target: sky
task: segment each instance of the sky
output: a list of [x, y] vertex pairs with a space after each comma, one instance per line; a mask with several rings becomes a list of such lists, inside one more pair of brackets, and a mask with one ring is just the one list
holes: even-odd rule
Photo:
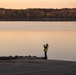
[[7, 8], [16, 9], [20, 9], [33, 8], [76, 8], [76, 0], [0, 0], [0, 8]]

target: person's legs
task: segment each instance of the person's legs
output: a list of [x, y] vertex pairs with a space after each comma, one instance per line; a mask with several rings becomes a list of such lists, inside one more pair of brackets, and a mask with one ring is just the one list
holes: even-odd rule
[[47, 59], [47, 52], [45, 50], [45, 59]]

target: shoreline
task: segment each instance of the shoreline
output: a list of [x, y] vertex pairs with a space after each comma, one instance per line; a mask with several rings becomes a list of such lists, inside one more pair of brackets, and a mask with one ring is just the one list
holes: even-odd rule
[[9, 60], [20, 60], [18, 59], [22, 60], [20, 59], [31, 60], [35, 60], [36, 59], [43, 60], [52, 61], [50, 60], [54, 61], [58, 61], [67, 62], [76, 62], [76, 61], [67, 60], [63, 60], [59, 59], [61, 60], [53, 59], [45, 59], [44, 57], [40, 57], [32, 56], [28, 55], [30, 56], [1, 56], [0, 58], [0, 62], [2, 60], [6, 61], [5, 60], [9, 61], [7, 60], [11, 61]]
[[76, 75], [76, 62], [68, 61], [54, 60], [48, 60], [36, 58], [31, 58], [33, 57], [29, 58], [23, 58], [11, 60], [0, 60], [0, 75]]
[[76, 18], [0, 18], [0, 21], [47, 21], [45, 22], [50, 21], [76, 21]]

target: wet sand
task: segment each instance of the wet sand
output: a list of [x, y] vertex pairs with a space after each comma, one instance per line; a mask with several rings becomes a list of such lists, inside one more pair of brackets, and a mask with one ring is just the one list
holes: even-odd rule
[[53, 60], [37, 59], [39, 58], [35, 59], [37, 58], [24, 58], [20, 59], [8, 60], [0, 60], [0, 75], [76, 75], [76, 62], [68, 61]]

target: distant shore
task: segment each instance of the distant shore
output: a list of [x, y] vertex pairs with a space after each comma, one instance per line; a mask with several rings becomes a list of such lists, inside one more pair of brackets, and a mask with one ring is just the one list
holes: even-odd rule
[[44, 9], [37, 8], [23, 9], [10, 9], [0, 8], [0, 21], [76, 21], [76, 8], [69, 8], [55, 9], [50, 8], [48, 9], [44, 8]]
[[0, 18], [0, 21], [76, 21], [76, 18]]

